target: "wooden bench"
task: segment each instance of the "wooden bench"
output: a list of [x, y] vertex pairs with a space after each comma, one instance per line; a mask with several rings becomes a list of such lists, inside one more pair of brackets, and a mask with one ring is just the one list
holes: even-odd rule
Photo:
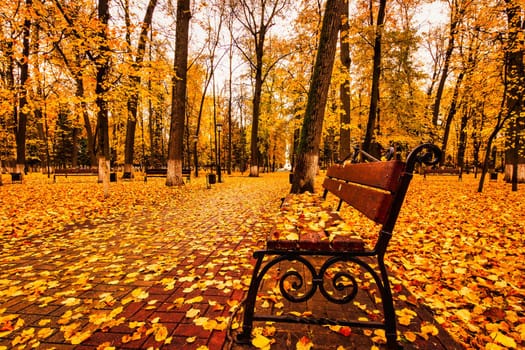
[[[291, 195], [285, 199], [279, 215], [292, 221], [277, 223], [266, 241], [266, 249], [254, 252], [256, 261], [244, 308], [242, 329], [236, 338], [237, 342], [246, 344], [250, 342], [254, 321], [282, 322], [321, 325], [334, 325], [365, 328], [377, 328], [385, 331], [388, 348], [397, 348], [396, 317], [384, 256], [413, 174], [416, 163], [437, 164], [441, 155], [439, 148], [431, 144], [417, 146], [409, 155], [406, 163], [398, 160], [392, 161], [334, 165], [328, 168], [323, 184], [324, 192], [322, 197], [306, 196], [305, 203], [296, 203], [300, 195]], [[371, 286], [359, 286], [361, 279], [351, 274], [357, 267], [377, 285], [382, 306], [382, 318], [367, 320], [357, 317], [351, 320], [321, 317], [317, 315], [298, 315], [293, 313], [269, 314], [256, 307], [257, 297], [263, 280], [276, 279], [280, 293], [290, 304], [306, 302], [319, 293], [329, 302], [342, 305], [353, 302], [359, 290], [366, 290]], [[372, 233], [376, 243], [369, 249], [364, 238], [355, 233], [350, 224], [343, 221], [338, 213], [343, 201], [380, 226], [378, 234]], [[285, 263], [292, 263], [301, 267], [285, 271], [279, 270], [278, 276], [266, 274]], [[324, 204], [329, 193], [337, 199], [337, 211], [333, 211]], [[339, 264], [351, 264], [354, 270], [339, 269]], [[304, 213], [297, 208], [306, 208]]]
[[462, 176], [462, 170], [459, 168], [454, 168], [446, 167], [444, 168], [425, 168], [423, 172], [424, 177], [425, 179], [427, 175], [457, 175], [461, 180]]
[[98, 169], [94, 168], [71, 168], [67, 169], [55, 169], [53, 177], [53, 182], [56, 182], [57, 177], [64, 176], [62, 177], [77, 176], [98, 176]]
[[[72, 176], [99, 176], [98, 169], [96, 168], [68, 168], [64, 169], [55, 169], [53, 176], [53, 182], [56, 183], [56, 178], [62, 176], [66, 178]], [[110, 172], [110, 182], [116, 182], [116, 172]]]
[[[153, 168], [149, 169], [145, 170], [144, 182], [147, 182], [147, 178], [150, 177], [166, 177], [167, 175], [167, 168]], [[185, 177], [188, 182], [191, 180], [191, 169], [189, 168], [183, 168], [182, 171], [182, 176]]]
[[10, 172], [11, 178], [11, 183], [22, 183], [22, 175], [21, 173], [13, 172], [11, 174]]
[[191, 169], [189, 168], [183, 168], [182, 171], [182, 176], [187, 178], [186, 179], [189, 183], [191, 180]]

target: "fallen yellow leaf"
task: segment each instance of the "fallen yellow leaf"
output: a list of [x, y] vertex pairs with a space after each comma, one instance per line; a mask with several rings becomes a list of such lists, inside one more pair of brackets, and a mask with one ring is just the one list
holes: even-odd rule
[[257, 348], [266, 350], [270, 349], [271, 341], [270, 339], [262, 335], [258, 334], [252, 340], [252, 345]]

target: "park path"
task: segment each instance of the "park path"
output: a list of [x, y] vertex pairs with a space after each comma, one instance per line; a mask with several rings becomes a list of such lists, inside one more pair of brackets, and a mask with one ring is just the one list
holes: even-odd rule
[[[249, 261], [252, 248], [265, 234], [257, 231], [257, 220], [263, 212], [276, 209], [288, 189], [287, 176], [264, 175], [258, 178], [230, 177], [208, 189], [200, 178], [180, 189], [165, 188], [162, 179], [151, 179], [148, 183], [124, 182], [113, 185], [112, 196], [118, 196], [119, 191], [134, 190], [138, 187], [147, 187], [152, 196], [164, 192], [158, 203], [152, 203], [138, 195], [133, 209], [78, 224], [70, 223], [62, 231], [34, 234], [30, 237], [0, 237], [2, 243], [0, 284], [0, 348], [12, 348], [37, 345], [42, 349], [92, 349], [104, 344], [122, 348], [139, 348], [158, 347], [165, 342], [162, 332], [165, 328], [171, 341], [162, 348], [184, 349], [207, 345], [211, 349], [220, 349], [225, 341], [225, 331], [208, 331], [194, 325], [185, 313], [190, 309], [199, 310], [199, 316], [213, 318], [228, 317], [232, 306], [243, 297], [243, 284], [251, 266]], [[127, 334], [139, 338], [123, 343], [122, 338]], [[80, 184], [63, 185], [75, 188]]]
[[[2, 244], [0, 282], [0, 349], [149, 349], [207, 349], [242, 348], [231, 343], [226, 330], [233, 312], [244, 297], [252, 268], [251, 252], [262, 245], [268, 228], [263, 219], [265, 215], [276, 211], [282, 198], [289, 190], [288, 173], [264, 174], [258, 178], [225, 176], [224, 182], [207, 189], [202, 178], [196, 179], [182, 188], [173, 189], [164, 187], [164, 179], [153, 179], [147, 183], [137, 181], [112, 184], [112, 196], [127, 195], [136, 199], [121, 201], [124, 207], [93, 219], [67, 222], [60, 230], [45, 231], [26, 237], [0, 237]], [[305, 332], [312, 340], [318, 335], [317, 349], [334, 348], [334, 342], [353, 344], [340, 335], [313, 334], [309, 328]], [[285, 325], [281, 343], [277, 342], [271, 349], [295, 349], [295, 342], [305, 334], [290, 335], [291, 329]], [[60, 185], [69, 191], [84, 188], [86, 184], [69, 183]], [[42, 184], [54, 192], [61, 189], [55, 184]], [[111, 205], [120, 201], [114, 198]]]

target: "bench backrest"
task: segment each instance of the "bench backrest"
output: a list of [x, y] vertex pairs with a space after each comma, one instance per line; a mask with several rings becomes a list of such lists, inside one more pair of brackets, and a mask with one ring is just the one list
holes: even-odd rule
[[390, 236], [393, 230], [417, 163], [431, 165], [438, 163], [442, 155], [440, 149], [432, 144], [422, 144], [413, 149], [408, 156], [406, 162], [397, 161], [337, 164], [328, 168], [326, 177], [323, 184], [325, 190], [324, 197], [329, 191], [344, 201], [377, 223], [382, 225], [381, 233]]
[[146, 174], [155, 175], [163, 175], [167, 174], [167, 168], [149, 168], [151, 169], [146, 169], [145, 172]]
[[399, 191], [401, 183], [401, 177], [405, 168], [405, 163], [400, 161], [390, 161], [386, 162], [359, 163], [357, 164], [335, 165], [329, 167], [323, 185], [325, 191], [331, 192], [342, 200], [358, 210], [375, 222], [384, 225], [387, 220], [393, 204]]
[[56, 174], [87, 174], [98, 173], [98, 168], [58, 168], [54, 170], [55, 175]]

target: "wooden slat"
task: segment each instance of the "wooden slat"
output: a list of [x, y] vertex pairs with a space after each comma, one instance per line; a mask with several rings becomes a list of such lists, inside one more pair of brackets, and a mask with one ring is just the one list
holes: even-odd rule
[[344, 251], [357, 252], [361, 252], [365, 250], [365, 244], [363, 240], [359, 238], [354, 237], [340, 236], [335, 236], [331, 244], [331, 248], [335, 251]]
[[305, 232], [301, 233], [299, 241], [299, 248], [303, 250], [325, 251], [330, 249], [329, 238], [322, 232]]
[[374, 188], [366, 187], [350, 183], [346, 183], [332, 179], [327, 177], [323, 183], [323, 187], [353, 207], [361, 212], [369, 218], [377, 223], [384, 224], [386, 220], [389, 210], [393, 200], [393, 196], [389, 193], [376, 190]]
[[267, 249], [274, 250], [299, 251], [309, 250], [310, 251], [363, 251], [365, 248], [365, 242], [360, 238], [341, 235], [336, 235], [331, 242], [329, 238], [324, 232], [308, 231], [302, 231], [297, 235], [298, 239], [288, 239], [285, 237], [281, 237], [280, 231], [274, 230], [267, 241]]
[[377, 162], [337, 165], [330, 166], [327, 171], [327, 175], [328, 177], [340, 179], [349, 182], [353, 182], [372, 187], [383, 189], [389, 191], [395, 191], [399, 185], [399, 179], [405, 167], [405, 163], [400, 161], [389, 161], [387, 162]]

